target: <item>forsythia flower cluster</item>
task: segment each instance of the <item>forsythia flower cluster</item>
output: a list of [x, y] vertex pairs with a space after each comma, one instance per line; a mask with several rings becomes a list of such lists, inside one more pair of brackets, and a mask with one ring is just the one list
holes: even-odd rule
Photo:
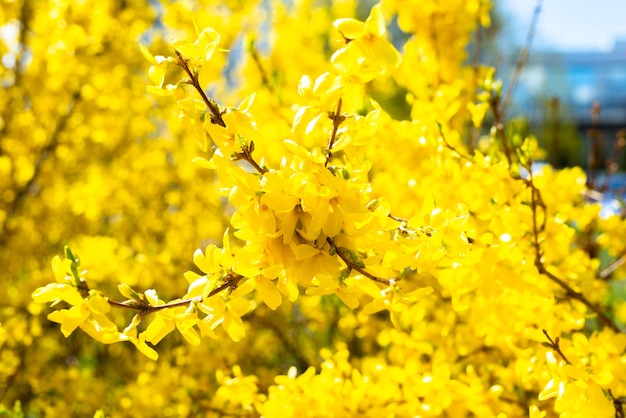
[[[84, 136], [98, 143], [103, 157], [87, 165], [85, 183], [48, 183], [39, 171], [56, 169], [18, 156], [29, 155], [14, 138], [21, 115], [2, 115], [8, 134], [0, 149], [0, 169], [15, 163], [0, 220], [13, 245], [29, 246], [26, 236], [41, 211], [18, 213], [23, 200], [38, 189], [65, 191], [77, 222], [66, 216], [63, 222], [92, 231], [75, 240], [65, 227], [50, 225], [56, 236], [45, 242], [52, 248], [71, 238], [63, 257], [53, 258], [54, 284], [38, 269], [31, 303], [3, 311], [0, 341], [6, 390], [12, 409], [68, 413], [11, 389], [25, 372], [30, 347], [51, 347], [48, 364], [58, 364], [49, 379], [77, 387], [84, 381], [111, 397], [99, 400], [80, 389], [60, 391], [61, 403], [83, 405], [82, 413], [129, 417], [138, 411], [148, 416], [514, 416], [622, 417], [626, 393], [626, 342], [620, 268], [608, 272], [589, 240], [616, 259], [625, 257], [620, 235], [625, 223], [617, 216], [601, 219], [599, 205], [587, 202], [585, 174], [579, 168], [535, 170], [536, 143], [532, 137], [513, 142], [498, 124], [476, 150], [464, 145], [467, 126], [482, 126], [485, 113], [501, 92], [492, 69], [467, 66], [465, 47], [478, 24], [489, 25], [490, 2], [481, 0], [444, 2], [397, 0], [375, 4], [362, 20], [346, 17], [357, 8], [353, 2], [335, 2], [327, 9], [310, 2], [233, 2], [196, 8], [186, 3], [170, 3], [154, 10], [156, 26], [144, 29], [137, 68], [147, 67], [150, 97], [136, 103], [144, 118], [113, 129], [108, 140], [106, 127], [113, 107], [123, 116], [124, 104], [105, 89], [106, 71], [83, 88], [76, 82], [57, 123], [62, 133], [66, 123], [79, 130], [82, 120], [72, 112], [85, 105], [95, 116]], [[66, 164], [67, 178], [76, 178], [76, 146], [69, 132], [31, 147], [46, 158], [50, 152]], [[77, 22], [70, 33], [45, 51], [81, 51], [129, 44], [93, 23], [93, 36], [103, 36], [101, 43], [72, 44], [70, 34], [86, 36]], [[77, 347], [63, 355], [64, 342], [49, 342], [39, 318], [43, 311]], [[16, 49], [9, 104], [18, 105], [23, 50]], [[118, 385], [97, 376], [120, 361], [127, 380]], [[116, 195], [107, 178], [130, 189], [119, 194], [132, 210], [114, 206]], [[46, 384], [34, 377], [23, 385], [36, 394], [45, 392]], [[101, 13], [130, 19], [131, 9], [118, 10], [112, 5]], [[78, 327], [100, 344], [91, 345], [74, 332]], [[121, 73], [132, 72], [114, 59], [108, 66]], [[162, 41], [164, 26], [174, 33], [174, 41]], [[117, 342], [129, 341], [148, 361]], [[153, 119], [168, 122], [152, 133]], [[14, 27], [28, 23], [28, 9]], [[15, 337], [28, 327], [30, 339]], [[188, 261], [180, 252], [195, 247]], [[51, 206], [66, 208], [57, 198]], [[67, 5], [76, 14], [87, 11]], [[49, 312], [40, 304], [53, 302]], [[81, 68], [87, 81], [90, 68]]]

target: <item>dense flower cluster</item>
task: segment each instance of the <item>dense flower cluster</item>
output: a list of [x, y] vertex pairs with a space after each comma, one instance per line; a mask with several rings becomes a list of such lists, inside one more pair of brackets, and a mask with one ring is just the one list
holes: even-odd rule
[[[9, 302], [0, 315], [1, 403], [7, 411], [54, 415], [145, 416], [339, 416], [622, 417], [626, 393], [626, 343], [621, 270], [615, 260], [623, 259], [625, 222], [617, 216], [601, 219], [599, 205], [588, 202], [585, 174], [580, 168], [535, 170], [532, 164], [539, 152], [534, 138], [508, 138], [498, 117], [500, 87], [492, 69], [467, 65], [465, 48], [478, 25], [489, 25], [489, 1], [389, 0], [373, 6], [361, 19], [353, 18], [356, 2], [342, 1], [324, 9], [312, 1], [276, 2], [170, 3], [152, 9], [140, 2], [104, 3], [97, 19], [88, 7], [57, 1], [40, 13], [25, 2], [21, 10], [3, 5], [18, 36], [2, 44], [14, 63], [2, 69], [9, 93], [4, 98], [0, 168], [8, 173], [0, 213]], [[481, 127], [487, 110], [493, 111], [496, 126], [473, 150], [464, 140], [470, 127]], [[40, 256], [31, 256], [36, 238], [44, 243], [45, 258], [70, 241], [62, 257], [53, 257], [53, 284]], [[54, 17], [66, 16], [47, 41], [37, 37]], [[57, 324], [68, 341], [59, 340], [45, 318]], [[41, 130], [23, 140], [26, 126]], [[122, 20], [130, 29], [112, 30]], [[47, 80], [55, 74], [69, 83]], [[144, 46], [132, 47], [141, 35]], [[155, 14], [138, 17], [143, 9]], [[37, 82], [46, 89], [30, 90]]]

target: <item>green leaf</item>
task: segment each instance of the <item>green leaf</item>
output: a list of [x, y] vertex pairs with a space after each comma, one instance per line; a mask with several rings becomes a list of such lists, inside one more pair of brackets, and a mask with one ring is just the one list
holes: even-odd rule
[[344, 284], [344, 281], [350, 276], [352, 269], [351, 267], [344, 268], [346, 269], [341, 270], [338, 280], [341, 286], [345, 285]]
[[70, 260], [78, 266], [80, 265], [80, 260], [78, 256], [74, 255], [69, 246], [66, 245], [64, 248], [65, 259], [66, 258]]

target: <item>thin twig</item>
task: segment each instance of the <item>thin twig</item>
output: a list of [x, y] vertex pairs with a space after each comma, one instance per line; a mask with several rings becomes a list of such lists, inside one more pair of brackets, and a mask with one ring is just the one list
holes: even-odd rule
[[619, 158], [622, 150], [626, 145], [626, 132], [622, 129], [617, 132], [617, 138], [614, 145], [612, 154], [609, 158], [607, 162], [606, 169], [606, 174], [604, 178], [604, 183], [601, 187], [601, 191], [605, 191], [609, 189], [610, 180], [612, 175], [618, 171], [619, 167]]
[[545, 276], [564, 290], [566, 297], [576, 300], [582, 303], [597, 315], [601, 322], [617, 333], [622, 332], [614, 321], [609, 317], [597, 306], [590, 301], [581, 293], [576, 291], [564, 281], [549, 271], [542, 260], [543, 256], [539, 240], [539, 228], [537, 219], [538, 197], [538, 190], [533, 181], [532, 172], [529, 164], [528, 168], [529, 174], [529, 178], [527, 183], [531, 189], [531, 203], [533, 234], [533, 245], [535, 252], [535, 266], [540, 274]]
[[235, 289], [243, 276], [237, 274], [229, 273], [226, 278], [224, 283], [210, 292], [205, 299], [201, 296], [169, 303], [161, 305], [153, 306], [141, 301], [129, 300], [130, 301], [121, 302], [109, 299], [108, 302], [111, 306], [139, 311], [143, 316], [160, 310], [174, 308], [183, 306], [187, 306], [192, 303], [201, 303], [207, 298], [209, 298], [227, 289]]
[[542, 0], [537, 0], [532, 19], [530, 24], [525, 43], [519, 55], [511, 81], [505, 94], [500, 111], [503, 118], [505, 117], [512, 99], [514, 91], [528, 56], [530, 48], [535, 32], [542, 5]]
[[565, 355], [562, 351], [560, 347], [560, 339], [561, 338], [557, 337], [553, 340], [545, 329], [542, 329], [543, 333], [546, 337], [548, 339], [549, 343], [543, 343], [541, 344], [551, 349], [557, 353], [566, 363], [566, 364], [570, 365], [572, 364]]
[[484, 345], [482, 345], [469, 352], [464, 355], [460, 355], [456, 360], [457, 364], [462, 361], [463, 361], [472, 356], [482, 353], [487, 353], [497, 350], [495, 349], [497, 348]]
[[277, 107], [271, 103], [272, 109], [274, 114], [277, 115], [291, 127], [292, 126], [292, 122], [284, 113], [281, 108], [284, 104], [281, 93], [276, 89], [275, 84], [271, 80], [266, 69], [261, 61], [261, 57], [258, 51], [255, 47], [254, 43], [252, 43], [249, 48], [249, 52], [256, 67], [261, 76], [261, 84], [271, 93], [272, 97], [276, 98], [279, 106], [281, 107]]
[[[480, 17], [477, 17], [476, 27], [478, 28], [474, 32], [474, 39], [472, 51], [472, 70], [474, 74], [475, 79], [479, 78], [478, 77], [481, 61], [483, 41], [483, 32], [484, 28], [480, 24]], [[473, 126], [470, 141], [468, 145], [470, 150], [476, 149], [479, 137], [480, 137], [481, 127]]]
[[553, 168], [558, 169], [560, 165], [559, 156], [559, 133], [560, 129], [559, 124], [559, 116], [560, 102], [558, 96], [553, 96], [550, 101], [551, 115], [551, 149], [551, 164]]
[[[22, 87], [25, 60], [24, 59], [24, 54], [28, 49], [27, 40], [27, 36], [30, 31], [30, 26], [32, 14], [32, 4], [28, 1], [24, 1], [20, 10], [19, 22], [20, 28], [17, 50], [15, 57], [15, 64], [12, 71], [14, 76], [12, 84], [6, 88], [4, 93], [8, 98], [3, 111], [2, 118], [3, 123], [0, 127], [0, 138], [4, 137], [12, 125], [13, 118], [20, 112], [22, 106], [15, 102], [19, 99], [26, 101], [30, 99], [24, 91], [16, 95], [13, 91]], [[0, 141], [0, 156], [4, 155], [4, 151], [2, 141]]]
[[[179, 51], [175, 50], [175, 53], [177, 57], [177, 64], [186, 72], [189, 77], [188, 84], [191, 84], [197, 91], [211, 113], [211, 123], [216, 124], [225, 128], [226, 125], [222, 117], [222, 112], [220, 111], [218, 106], [213, 100], [209, 99], [200, 85], [198, 75], [189, 68], [188, 61], [181, 55]], [[241, 152], [235, 154], [238, 159], [244, 160], [250, 164], [258, 173], [263, 174], [269, 171], [269, 170], [257, 163], [252, 154], [254, 150], [254, 143], [250, 142], [248, 146], [243, 146]]]
[[494, 122], [497, 134], [500, 141], [502, 145], [509, 167], [512, 167], [513, 164], [512, 151], [509, 145], [504, 128], [504, 118], [501, 109], [500, 103], [501, 97], [497, 94], [492, 92], [489, 102], [490, 107], [494, 118]]
[[615, 410], [615, 417], [618, 418], [623, 418], [625, 417], [624, 410], [624, 405], [626, 405], [626, 397], [615, 397], [612, 392], [611, 389], [608, 389], [608, 393], [613, 401], [613, 403]]
[[261, 62], [261, 59], [257, 50], [253, 43], [249, 48], [250, 55], [258, 70], [261, 76], [261, 81], [263, 86], [267, 88], [272, 94], [276, 94], [274, 86], [270, 81], [269, 76], [268, 78], [267, 72]]
[[591, 189], [596, 189], [596, 177], [599, 166], [598, 159], [598, 155], [600, 151], [601, 132], [599, 128], [601, 109], [601, 105], [599, 101], [595, 101], [592, 106], [591, 112], [592, 116], [592, 126], [588, 133], [591, 141], [588, 162], [587, 166], [588, 176], [587, 186]]
[[54, 151], [59, 144], [59, 137], [64, 131], [70, 118], [74, 112], [76, 104], [80, 101], [80, 92], [74, 92], [68, 105], [68, 110], [60, 117], [45, 146], [40, 150], [34, 165], [33, 173], [26, 183], [17, 189], [8, 209], [6, 211], [7, 215], [0, 226], [0, 245], [6, 244], [11, 235], [11, 231], [7, 231], [8, 220], [13, 217], [28, 196], [34, 185], [41, 175], [43, 164], [50, 155], [54, 155]]
[[626, 261], [626, 250], [625, 250], [603, 270], [598, 274], [598, 278], [605, 280], [616, 270], [623, 265]]
[[175, 53], [177, 57], [177, 64], [182, 67], [189, 77], [189, 83], [197, 90], [207, 107], [211, 113], [211, 122], [220, 126], [227, 127], [222, 117], [222, 115], [217, 105], [211, 100], [207, 97], [202, 87], [200, 86], [198, 74], [196, 74], [189, 69], [188, 61], [181, 55], [179, 51], [175, 50]]
[[342, 103], [342, 99], [339, 98], [336, 111], [334, 113], [332, 112], [329, 113], [329, 117], [333, 123], [333, 127], [329, 141], [327, 147], [327, 152], [326, 156], [325, 167], [327, 167], [329, 162], [332, 157], [332, 149], [337, 138], [337, 133], [340, 125], [345, 120], [345, 116], [341, 114]]
[[349, 268], [358, 272], [364, 276], [374, 281], [385, 284], [389, 285], [394, 283], [398, 280], [396, 278], [388, 279], [379, 277], [367, 272], [364, 268], [360, 267], [347, 257], [343, 252], [342, 248], [336, 246], [336, 245], [332, 239], [333, 238], [327, 237], [326, 240], [329, 245], [334, 249], [336, 253], [344, 262]]
[[408, 223], [409, 220], [406, 218], [399, 217], [391, 214], [386, 215], [391, 219], [392, 219], [398, 222], [404, 223]]
[[448, 142], [443, 132], [442, 125], [441, 123], [437, 122], [438, 129], [440, 134], [441, 138], [448, 149], [458, 154], [461, 159], [464, 159], [470, 162], [474, 162], [473, 161], [472, 157], [468, 155], [463, 153], [456, 148]]
[[259, 174], [263, 175], [269, 171], [267, 168], [263, 167], [258, 163], [257, 163], [252, 154], [255, 148], [253, 140], [247, 145], [242, 146], [241, 152], [234, 154], [237, 159], [243, 160], [249, 163]]

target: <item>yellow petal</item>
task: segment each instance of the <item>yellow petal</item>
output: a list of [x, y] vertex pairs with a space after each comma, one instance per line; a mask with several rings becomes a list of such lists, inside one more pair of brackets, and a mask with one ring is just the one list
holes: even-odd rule
[[556, 382], [555, 379], [551, 379], [545, 387], [539, 394], [538, 396], [538, 400], [541, 401], [554, 397], [558, 394], [559, 390], [559, 386]]
[[318, 96], [326, 96], [327, 100], [326, 99], [322, 105], [325, 105], [328, 100], [333, 101], [332, 105], [336, 106], [336, 101], [333, 97], [333, 93], [337, 92], [342, 88], [342, 83], [340, 77], [327, 72], [321, 75], [316, 79], [315, 84], [313, 89], [314, 93]]
[[536, 405], [532, 405], [529, 409], [529, 418], [543, 418], [546, 416], [546, 412], [544, 411], [540, 411], [538, 407]]
[[87, 301], [86, 304], [92, 313], [99, 314], [105, 314], [110, 311], [111, 308], [108, 302], [108, 298], [103, 296], [95, 291], [91, 291], [95, 293], [91, 295]]
[[202, 53], [202, 56], [197, 58], [202, 58], [206, 61], [210, 60], [218, 45], [220, 40], [220, 36], [218, 32], [211, 28], [206, 28], [199, 34], [198, 38], [194, 44], [196, 48], [198, 54]]
[[193, 346], [197, 346], [200, 345], [201, 341], [200, 337], [195, 329], [191, 328], [189, 328], [183, 329], [179, 328], [179, 331], [183, 337], [189, 344]]
[[264, 302], [270, 309], [274, 310], [278, 308], [282, 303], [282, 297], [279, 291], [277, 290], [275, 285], [268, 279], [263, 278], [257, 280], [257, 290], [259, 294]]
[[312, 93], [312, 80], [310, 76], [304, 74], [299, 81], [298, 86], [298, 94], [303, 98], [309, 101], [314, 99], [314, 95]]
[[158, 316], [154, 318], [154, 319], [143, 333], [145, 340], [154, 344], [158, 344], [164, 337], [175, 329], [175, 325], [174, 321], [165, 319]]
[[237, 316], [227, 311], [222, 325], [225, 330], [233, 341], [237, 342], [241, 340], [245, 335], [245, 328], [241, 319]]
[[402, 296], [402, 301], [405, 302], [416, 302], [427, 296], [433, 292], [433, 288], [431, 287], [423, 287], [425, 288], [420, 288], [412, 291]]
[[343, 221], [343, 215], [338, 207], [334, 207], [328, 214], [328, 216], [322, 228], [323, 232], [329, 237], [334, 237], [340, 232]]
[[79, 292], [71, 285], [58, 283], [51, 283], [43, 287], [41, 287], [35, 290], [32, 295], [33, 300], [37, 303], [45, 303], [57, 300], [62, 300], [72, 305], [81, 305], [84, 301]]
[[238, 107], [237, 108], [238, 110], [245, 113], [249, 112], [249, 109], [252, 105], [254, 101], [256, 96], [256, 92], [254, 92], [242, 100]]
[[55, 311], [50, 313], [47, 317], [50, 321], [56, 322], [61, 324], [61, 330], [64, 336], [67, 337], [82, 323], [88, 318], [90, 311], [82, 306], [76, 306], [68, 310], [64, 309]]
[[277, 288], [284, 296], [288, 298], [288, 300], [292, 302], [298, 299], [299, 294], [299, 290], [297, 285], [294, 280], [290, 280], [285, 277], [279, 279], [277, 283]]
[[295, 259], [299, 261], [307, 259], [316, 255], [320, 253], [320, 250], [311, 246], [306, 244], [300, 244], [298, 245], [292, 246], [292, 249]]
[[164, 82], [166, 71], [166, 69], [162, 67], [158, 66], [151, 66], [149, 69], [148, 74], [149, 78], [153, 84], [159, 88], [162, 88]]
[[381, 299], [376, 299], [371, 301], [371, 302], [364, 306], [361, 312], [364, 315], [370, 315], [381, 311], [388, 308], [387, 303], [386, 305], [385, 300]]
[[249, 293], [254, 290], [256, 286], [256, 282], [255, 279], [248, 279], [237, 287], [231, 294], [233, 298], [239, 298]]
[[591, 377], [595, 382], [601, 386], [607, 386], [613, 381], [614, 377], [612, 373], [607, 371], [606, 372], [602, 372], [597, 374], [592, 374]]
[[67, 275], [67, 274], [65, 270], [65, 267], [62, 260], [59, 256], [55, 256], [52, 261], [52, 267], [55, 278], [58, 283], [66, 283], [69, 281], [66, 279]]
[[[194, 264], [199, 268], [199, 269], [205, 273], [212, 273], [213, 271], [213, 267], [207, 260], [205, 256], [200, 249], [198, 249], [194, 252], [193, 257]], [[207, 250], [208, 252], [208, 247]]]
[[156, 361], [158, 358], [157, 352], [146, 344], [145, 340], [133, 337], [129, 337], [128, 340], [135, 345], [135, 346], [141, 353], [145, 355], [152, 360]]
[[140, 297], [138, 293], [127, 284], [126, 283], [122, 283], [117, 286], [120, 293], [121, 294], [128, 299], [136, 300], [140, 299]]
[[366, 32], [371, 33], [379, 37], [384, 35], [386, 31], [386, 27], [384, 18], [382, 14], [381, 8], [381, 4], [379, 3], [372, 7], [370, 14], [366, 20], [364, 25]]
[[150, 63], [154, 65], [158, 65], [158, 64], [154, 57], [151, 53], [144, 45], [140, 45], [140, 50], [145, 59], [149, 61]]
[[243, 298], [232, 298], [228, 303], [228, 311], [229, 311], [240, 317], [244, 315], [249, 311], [251, 306], [251, 302]]
[[342, 18], [334, 21], [333, 25], [334, 25], [345, 38], [350, 39], [355, 39], [359, 38], [365, 34], [365, 28], [364, 23], [355, 19], [351, 18]]
[[291, 211], [283, 216], [281, 220], [281, 227], [283, 231], [283, 244], [289, 244], [292, 242], [293, 236], [298, 220], [298, 216], [295, 212]]
[[[209, 283], [209, 280], [207, 276], [198, 276], [196, 280], [191, 283], [188, 288], [186, 293], [185, 298], [192, 298], [200, 296], [204, 294], [206, 288]], [[188, 272], [184, 275], [187, 279], [187, 273], [191, 273], [196, 274], [192, 272]]]
[[359, 301], [353, 294], [348, 292], [345, 288], [342, 287], [337, 290], [337, 296], [341, 299], [343, 303], [351, 309], [356, 309], [359, 305]]
[[149, 289], [144, 292], [144, 294], [149, 304], [153, 306], [157, 306], [161, 304], [155, 289]]
[[594, 411], [595, 415], [593, 416], [602, 417], [612, 417], [616, 416], [614, 407], [613, 403], [604, 392], [601, 387], [593, 382], [590, 383], [586, 391], [587, 396], [591, 405], [590, 406], [590, 410]]
[[378, 38], [369, 43], [369, 47], [372, 54], [374, 58], [383, 63], [385, 67], [394, 68], [398, 66], [401, 62], [401, 57], [400, 53], [396, 50], [394, 46], [386, 40], [382, 38]]
[[294, 141], [289, 139], [284, 139], [283, 143], [288, 150], [293, 154], [306, 159], [310, 159], [310, 152], [305, 148], [301, 146]]
[[171, 90], [165, 89], [153, 85], [149, 85], [145, 87], [148, 92], [157, 96], [161, 96], [163, 97], [170, 96], [174, 93]]

